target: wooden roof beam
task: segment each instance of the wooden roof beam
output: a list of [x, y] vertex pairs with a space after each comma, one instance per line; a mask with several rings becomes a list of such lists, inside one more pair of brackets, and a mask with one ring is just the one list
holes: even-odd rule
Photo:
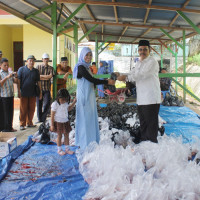
[[[179, 14], [175, 14], [177, 15], [174, 17], [169, 25], [170, 26], [172, 26], [176, 20], [178, 18]], [[191, 0], [186, 0], [182, 7], [183, 8], [184, 8], [189, 4]]]
[[[144, 19], [144, 23], [145, 25], [150, 11], [150, 10], [151, 9], [147, 8], [146, 13]], [[152, 1], [153, 0], [149, 0], [148, 4], [151, 5]]]
[[[138, 42], [130, 43], [132, 42], [119, 42], [117, 43], [128, 44], [138, 44]], [[160, 45], [160, 43], [151, 43], [151, 45]], [[116, 43], [116, 41], [110, 41], [109, 39], [109, 43]], [[95, 40], [89, 40], [89, 42], [95, 42]], [[99, 42], [103, 42], [105, 41], [99, 40], [97, 41]]]
[[[63, 6], [63, 10], [68, 16], [66, 17], [69, 17], [72, 13], [64, 4]], [[77, 22], [78, 22], [77, 18], [75, 16], [71, 19], [73, 20]], [[74, 24], [70, 21], [69, 23], [72, 25]]]
[[130, 27], [145, 28], [160, 29], [160, 28], [172, 30], [177, 30], [181, 31], [180, 30], [192, 31], [195, 29], [183, 27], [174, 27], [164, 26], [160, 26], [144, 25], [135, 24], [123, 23], [119, 23], [107, 22], [97, 21], [93, 22], [95, 21], [79, 20], [80, 23], [93, 24], [101, 24], [111, 26], [126, 26]]
[[153, 5], [143, 4], [126, 3], [122, 2], [113, 2], [101, 1], [83, 0], [53, 0], [56, 1], [59, 3], [65, 3], [76, 4], [80, 4], [84, 3], [90, 5], [110, 6], [128, 7], [136, 8], [149, 9], [160, 10], [175, 11], [173, 12], [179, 11], [192, 13], [196, 13], [200, 14], [200, 10], [194, 9], [190, 9], [174, 7], [164, 6]]
[[85, 7], [88, 13], [93, 20], [96, 21], [96, 19], [93, 14], [88, 5], [85, 5]]
[[[43, 2], [49, 5], [52, 3], [47, 0], [42, 0]], [[68, 18], [62, 13], [61, 12], [61, 17], [64, 19]], [[61, 10], [57, 9], [57, 13], [60, 13], [60, 11]], [[70, 22], [71, 26], [73, 23]], [[67, 7], [65, 6], [63, 5], [63, 7]]]
[[[0, 9], [6, 10], [5, 11], [10, 13], [18, 17], [23, 20], [25, 19], [25, 16], [16, 10], [15, 10], [12, 8], [0, 2]], [[30, 19], [26, 20], [26, 21], [39, 28], [47, 32], [52, 34], [52, 30], [49, 29], [43, 26], [43, 25], [36, 21], [32, 19]]]
[[[20, 2], [21, 2], [32, 8], [36, 10], [40, 10], [41, 9], [32, 4], [24, 0], [20, 0]], [[51, 16], [47, 14], [47, 13], [43, 11], [44, 12], [40, 12], [47, 17], [47, 18], [51, 20]]]
[[[89, 34], [96, 35], [97, 34], [98, 35], [111, 36], [120, 37], [121, 35], [114, 34], [110, 34], [104, 33], [103, 34], [99, 32], [93, 32]], [[136, 37], [129, 35], [125, 35], [122, 37], [129, 38], [134, 38], [143, 39], [147, 39], [151, 40], [149, 39], [157, 40], [157, 38], [152, 38], [144, 37], [140, 37], [136, 36]], [[169, 39], [163, 39], [161, 40], [168, 41], [172, 41]]]
[[[117, 10], [116, 6], [112, 6], [114, 7], [114, 11], [116, 23], [120, 22], [118, 20], [118, 18]], [[115, 2], [115, 0], [112, 0], [112, 2]]]
[[126, 26], [122, 32], [120, 38], [119, 36], [118, 43], [120, 41], [122, 37], [125, 33], [128, 28], [128, 26]]
[[[88, 33], [87, 32], [87, 30], [84, 23], [80, 23], [80, 26], [83, 31], [84, 34]], [[89, 36], [86, 36], [86, 37], [89, 42]]]
[[143, 37], [145, 35], [153, 29], [151, 28], [148, 29], [141, 35], [132, 42], [135, 42], [139, 39]]
[[[156, 39], [160, 39], [166, 36], [164, 33], [163, 35]], [[173, 30], [168, 33], [169, 34], [170, 34], [174, 32], [174, 30]]]

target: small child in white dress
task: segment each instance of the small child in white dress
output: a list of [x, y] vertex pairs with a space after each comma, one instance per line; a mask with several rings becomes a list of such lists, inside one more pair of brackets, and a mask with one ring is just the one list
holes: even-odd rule
[[[72, 110], [76, 102], [76, 97], [74, 100], [70, 105], [70, 96], [68, 91], [66, 90], [68, 89], [60, 89], [57, 94], [56, 100], [52, 103], [51, 108], [51, 125], [50, 130], [55, 132], [58, 134], [57, 139], [58, 154], [61, 155], [70, 154], [70, 155], [74, 153], [73, 151], [70, 151], [69, 146], [69, 132], [72, 130], [70, 124], [68, 117], [68, 111]], [[62, 150], [61, 144], [62, 134], [64, 134], [64, 137], [65, 151]]]

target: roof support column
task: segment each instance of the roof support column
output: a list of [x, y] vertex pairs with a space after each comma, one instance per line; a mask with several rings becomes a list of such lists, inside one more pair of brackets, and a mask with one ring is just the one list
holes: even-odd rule
[[99, 36], [95, 35], [95, 60], [97, 68], [98, 70], [98, 37]]
[[85, 3], [81, 4], [67, 19], [58, 27], [57, 32], [60, 32], [67, 23], [81, 10], [85, 5]]
[[[175, 45], [175, 73], [178, 73], [178, 52], [177, 45]], [[175, 90], [177, 94], [178, 89], [177, 84], [175, 84]], [[178, 81], [178, 79], [176, 76], [176, 81]]]
[[74, 36], [75, 50], [75, 63], [79, 62], [78, 61], [78, 26], [76, 23], [74, 26]]
[[161, 44], [160, 48], [161, 46], [161, 68], [163, 68], [163, 45]]
[[[160, 40], [158, 41], [162, 44], [174, 55], [175, 59], [175, 68], [177, 74], [178, 71], [178, 64], [177, 57], [178, 55], [177, 50], [177, 46], [181, 47], [183, 50], [183, 52], [185, 52], [185, 48], [184, 45], [182, 45], [171, 36], [166, 32], [162, 29], [160, 29], [162, 32], [175, 42], [176, 47], [175, 52], [173, 51], [166, 45]], [[177, 84], [175, 84], [175, 87], [176, 93], [177, 91]], [[175, 83], [177, 82], [177, 78], [176, 76], [176, 81]], [[183, 73], [185, 73], [184, 71]]]
[[[185, 34], [185, 30], [183, 30], [183, 72], [185, 75], [186, 71], [186, 50], [185, 46], [186, 42]], [[184, 89], [183, 91], [183, 99], [185, 103], [186, 101], [186, 93]], [[184, 77], [183, 80], [183, 85], [186, 89], [186, 77]]]
[[[53, 67], [55, 72], [56, 72], [57, 62], [57, 2], [54, 1], [52, 4], [52, 11], [51, 20], [53, 24], [52, 23], [53, 35]], [[53, 99], [55, 99], [57, 90], [57, 85], [56, 83], [57, 79], [55, 75], [53, 78]]]

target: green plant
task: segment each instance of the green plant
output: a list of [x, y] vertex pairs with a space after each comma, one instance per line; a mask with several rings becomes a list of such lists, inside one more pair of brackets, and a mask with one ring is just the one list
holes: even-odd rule
[[196, 55], [189, 57], [188, 58], [187, 64], [196, 64], [200, 66], [200, 54], [196, 54]]

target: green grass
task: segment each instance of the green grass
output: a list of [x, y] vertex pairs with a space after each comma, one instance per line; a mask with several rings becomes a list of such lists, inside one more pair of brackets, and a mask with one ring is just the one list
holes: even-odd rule
[[200, 66], [200, 54], [197, 54], [191, 57], [188, 57], [188, 61], [187, 64], [195, 64]]

